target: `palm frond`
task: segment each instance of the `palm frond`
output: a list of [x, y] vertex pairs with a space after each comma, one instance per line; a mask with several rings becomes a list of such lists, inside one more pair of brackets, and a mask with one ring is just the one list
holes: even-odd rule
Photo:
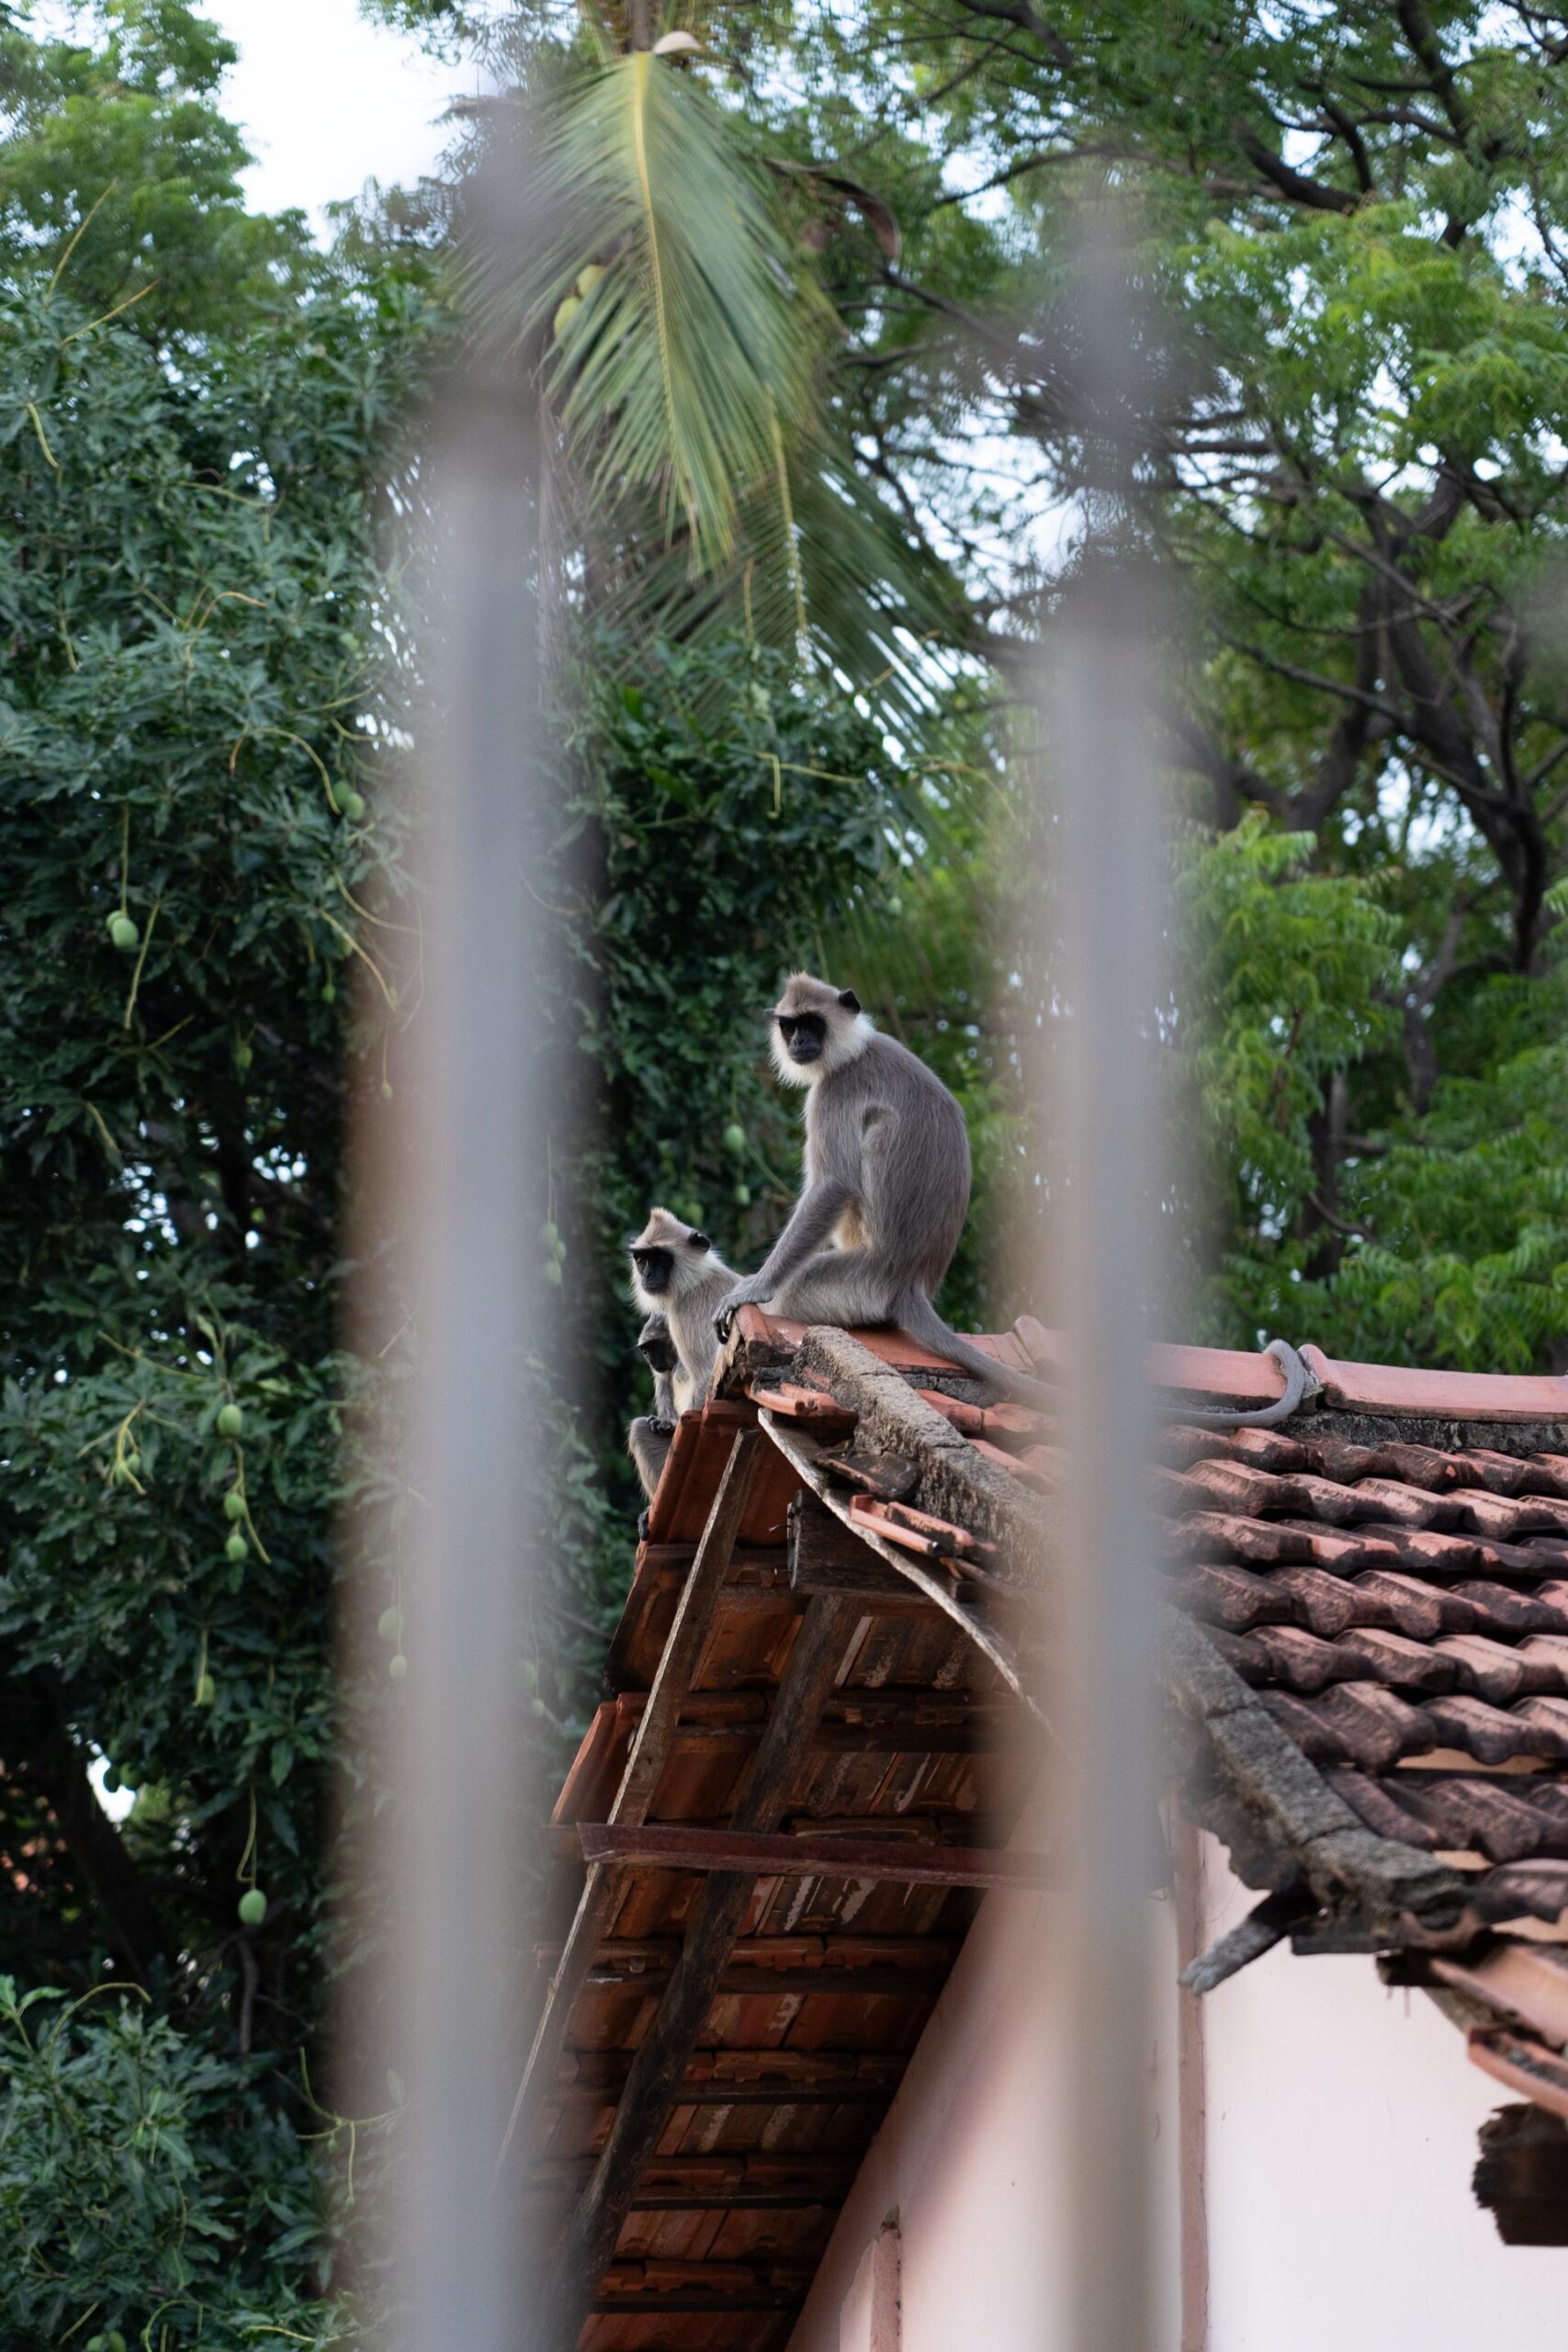
[[[638, 51], [577, 77], [557, 95], [542, 153], [547, 217], [561, 223], [534, 311], [560, 314], [552, 368], [562, 418], [583, 475], [601, 504], [651, 496], [667, 542], [682, 539], [694, 574], [721, 568], [735, 548], [740, 505], [762, 482], [776, 481], [777, 450], [807, 421], [813, 401], [814, 355], [810, 295], [797, 285], [793, 259], [760, 175], [749, 166], [729, 123], [691, 76], [660, 57]], [[574, 292], [585, 266], [601, 271], [579, 300]]]
[[619, 544], [615, 582], [604, 582], [608, 616], [629, 633], [689, 642], [714, 632], [742, 630], [749, 639], [842, 679], [884, 709], [892, 723], [931, 707], [940, 661], [928, 643], [953, 644], [960, 626], [953, 583], [903, 534], [898, 518], [860, 473], [837, 436], [827, 427], [790, 451], [780, 441], [773, 473], [738, 504], [735, 543], [727, 563], [695, 578], [681, 547], [652, 547], [633, 529]]

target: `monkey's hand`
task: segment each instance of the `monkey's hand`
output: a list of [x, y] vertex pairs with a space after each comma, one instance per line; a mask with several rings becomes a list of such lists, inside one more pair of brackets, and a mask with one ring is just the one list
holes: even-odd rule
[[676, 1424], [674, 1420], [650, 1415], [648, 1419], [648, 1427], [652, 1434], [660, 1438], [672, 1438], [675, 1431]]
[[743, 1306], [763, 1304], [772, 1295], [773, 1284], [755, 1275], [736, 1285], [727, 1295], [715, 1317], [714, 1327], [721, 1344], [728, 1344], [733, 1326], [736, 1312]]

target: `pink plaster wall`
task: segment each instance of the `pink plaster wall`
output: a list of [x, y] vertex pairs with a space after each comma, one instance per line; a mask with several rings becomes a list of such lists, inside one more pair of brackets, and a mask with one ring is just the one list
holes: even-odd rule
[[[1283, 1946], [1221, 1988], [1204, 2004], [1209, 2281], [1207, 2340], [1180, 2343], [1175, 2081], [1176, 1951], [1170, 1904], [1154, 1905], [1158, 2030], [1149, 2054], [1149, 2129], [1157, 2194], [1160, 2314], [1154, 2344], [1128, 2352], [1563, 2352], [1568, 2346], [1568, 2249], [1506, 2248], [1469, 2192], [1478, 2126], [1505, 2096], [1467, 2063], [1461, 2036], [1423, 1996], [1384, 1991], [1370, 1958], [1296, 1958]], [[1050, 1898], [994, 1896], [963, 1954], [840, 2221], [788, 2352], [1069, 2352], [1048, 2115], [1070, 2026], [1051, 1960]], [[1232, 1880], [1219, 1849], [1205, 1840], [1205, 1935], [1221, 1933], [1257, 1898]], [[873, 2327], [872, 2257], [886, 2224], [897, 2224], [900, 2267], [897, 2328]]]
[[[897, 2222], [900, 2259], [900, 2326], [893, 2352], [1019, 2352], [1063, 2343], [1063, 2277], [1045, 2222], [1055, 2199], [1048, 2116], [1065, 2051], [1063, 2003], [1051, 1963], [1048, 1896], [993, 1895], [963, 1953], [845, 2208], [790, 2345], [790, 2352], [865, 2352], [862, 2263], [886, 2223]], [[1150, 2144], [1160, 2187], [1162, 2272], [1172, 2272], [1176, 2133], [1170, 2030], [1163, 2030], [1149, 2051]], [[1160, 1981], [1168, 1987], [1175, 1973], [1169, 1904], [1153, 1905]], [[1170, 2314], [1152, 2352], [1177, 2352], [1173, 2292]]]
[[[1568, 2344], [1568, 2249], [1506, 2247], [1469, 2189], [1479, 2125], [1508, 2095], [1468, 2063], [1461, 2037], [1424, 1995], [1384, 1989], [1369, 1957], [1296, 1957], [1283, 1945], [1208, 1996], [1206, 2021], [1211, 2352], [1562, 2352]], [[1258, 1898], [1234, 1882], [1218, 1849], [1206, 1845], [1208, 1932], [1221, 1933]]]

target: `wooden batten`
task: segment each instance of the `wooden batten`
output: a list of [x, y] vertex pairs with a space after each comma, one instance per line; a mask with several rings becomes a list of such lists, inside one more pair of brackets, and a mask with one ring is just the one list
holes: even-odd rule
[[[611, 2259], [643, 2169], [654, 2154], [752, 1896], [752, 1879], [720, 1871], [708, 1877], [688, 1920], [682, 1952], [653, 2020], [632, 2059], [609, 2135], [570, 2226], [560, 2268], [568, 2296], [594, 2295]], [[740, 1832], [770, 1830], [788, 1809], [793, 1787], [808, 1756], [818, 1717], [835, 1679], [855, 1619], [852, 1605], [820, 1595], [807, 1606], [734, 1814], [734, 1828]]]
[[749, 1834], [733, 1829], [703, 1829], [679, 1826], [626, 1826], [581, 1823], [576, 1826], [585, 1859], [609, 1862], [641, 1862], [680, 1871], [739, 1872], [754, 1877], [843, 1877], [863, 1882], [1041, 1891], [1055, 1883], [1055, 1867], [1047, 1857], [974, 1847], [937, 1847], [899, 1836], [892, 1824], [885, 1839], [847, 1838], [829, 1836]]

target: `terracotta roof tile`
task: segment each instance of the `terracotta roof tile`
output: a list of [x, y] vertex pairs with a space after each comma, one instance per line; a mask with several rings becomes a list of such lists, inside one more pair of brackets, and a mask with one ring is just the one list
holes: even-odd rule
[[1363, 1623], [1385, 1622], [1414, 1641], [1431, 1641], [1445, 1631], [1461, 1629], [1473, 1622], [1472, 1613], [1464, 1602], [1455, 1602], [1448, 1592], [1404, 1573], [1372, 1569], [1356, 1576], [1353, 1589], [1385, 1614], [1381, 1618], [1367, 1617]]
[[1342, 1655], [1359, 1661], [1364, 1673], [1395, 1689], [1424, 1693], [1441, 1692], [1454, 1688], [1458, 1672], [1453, 1663], [1438, 1650], [1400, 1634], [1371, 1628], [1356, 1628], [1344, 1634], [1336, 1645]]
[[1347, 1802], [1364, 1823], [1379, 1836], [1428, 1850], [1464, 1841], [1443, 1837], [1412, 1804], [1411, 1794], [1393, 1777], [1379, 1779], [1359, 1770], [1338, 1768], [1325, 1774], [1331, 1788]]
[[1298, 1694], [1314, 1695], [1334, 1682], [1354, 1679], [1365, 1672], [1364, 1667], [1340, 1645], [1290, 1625], [1263, 1625], [1244, 1635], [1221, 1637], [1222, 1651], [1249, 1681], [1279, 1684]]
[[1518, 1651], [1488, 1637], [1472, 1634], [1452, 1634], [1440, 1636], [1432, 1646], [1453, 1661], [1459, 1690], [1505, 1707], [1525, 1692], [1525, 1667]]
[[1386, 1533], [1367, 1528], [1334, 1529], [1305, 1520], [1271, 1522], [1280, 1539], [1301, 1545], [1313, 1564], [1335, 1574], [1349, 1576], [1364, 1569], [1396, 1566], [1404, 1555], [1404, 1531], [1395, 1530]]
[[1291, 1600], [1298, 1622], [1311, 1632], [1329, 1641], [1354, 1623], [1377, 1622], [1352, 1585], [1314, 1566], [1294, 1566], [1276, 1569], [1269, 1582]]
[[1329, 1358], [1310, 1343], [1301, 1350], [1303, 1359], [1319, 1381], [1325, 1400], [1332, 1407], [1373, 1414], [1497, 1422], [1568, 1421], [1568, 1382], [1554, 1375], [1495, 1375], [1344, 1363]]
[[1555, 1754], [1555, 1746], [1541, 1743], [1548, 1736], [1511, 1709], [1506, 1710], [1461, 1692], [1430, 1699], [1426, 1710], [1435, 1737], [1431, 1744], [1455, 1747], [1488, 1765], [1500, 1764], [1524, 1755]]
[[1444, 1846], [1452, 1849], [1475, 1847], [1492, 1862], [1509, 1862], [1538, 1854], [1546, 1839], [1546, 1829], [1539, 1812], [1498, 1774], [1489, 1779], [1481, 1776], [1461, 1777], [1401, 1789], [1401, 1800], [1428, 1823]]
[[1529, 1752], [1555, 1758], [1568, 1758], [1568, 1702], [1556, 1698], [1531, 1695], [1517, 1702], [1511, 1711], [1514, 1719], [1529, 1725], [1537, 1744]]
[[1485, 1548], [1473, 1538], [1428, 1529], [1424, 1530], [1388, 1524], [1369, 1526], [1361, 1532], [1366, 1539], [1382, 1541], [1395, 1554], [1398, 1565], [1411, 1569], [1440, 1575], [1461, 1576], [1485, 1566]]
[[1180, 1604], [1200, 1619], [1232, 1631], [1242, 1632], [1259, 1623], [1292, 1623], [1296, 1606], [1279, 1577], [1264, 1577], [1245, 1567], [1227, 1563], [1198, 1563], [1179, 1578], [1175, 1589]]
[[1527, 1674], [1526, 1691], [1550, 1695], [1568, 1695], [1568, 1637], [1559, 1634], [1535, 1634], [1523, 1639], [1515, 1653], [1524, 1667]]
[[1508, 1637], [1530, 1633], [1568, 1632], [1568, 1611], [1539, 1593], [1532, 1595], [1487, 1579], [1470, 1579], [1453, 1588], [1454, 1597], [1469, 1603], [1475, 1612], [1477, 1629]]
[[[1323, 1394], [1287, 1427], [1225, 1430], [1168, 1420], [1157, 1445], [1169, 1597], [1199, 1658], [1183, 1699], [1187, 1809], [1229, 1840], [1238, 1869], [1264, 1888], [1306, 1883], [1323, 1910], [1303, 1949], [1349, 1929], [1450, 1958], [1500, 2019], [1472, 2053], [1529, 2097], [1568, 2114], [1568, 2060], [1542, 2030], [1557, 1979], [1485, 1954], [1522, 1950], [1509, 1932], [1568, 1933], [1568, 1449], [1529, 1452], [1548, 1428], [1568, 1432], [1568, 1379], [1425, 1373], [1335, 1362], [1306, 1349]], [[761, 1881], [678, 2092], [644, 2208], [628, 2213], [602, 2308], [580, 2340], [581, 2352], [664, 2339], [674, 2317], [715, 2352], [750, 2352], [764, 2306], [784, 2334], [838, 2205], [898, 2077], [977, 1900], [969, 1889], [809, 1878]], [[884, 1614], [868, 1610], [782, 1815], [783, 1832], [963, 1846], [977, 1815], [1007, 1819], [1024, 1793], [1007, 1690], [957, 1618], [898, 1586]], [[609, 1667], [620, 1697], [595, 1713], [557, 1811], [564, 1822], [607, 1820], [737, 1431], [752, 1429], [773, 1385], [856, 1387], [840, 1357], [801, 1330], [747, 1308], [719, 1396], [679, 1425]], [[804, 1600], [788, 1588], [785, 1511], [803, 1483], [799, 1462], [768, 1447], [646, 1821], [722, 1832], [765, 1725]], [[601, 1955], [572, 2010], [536, 2144], [567, 2187], [585, 2180], [694, 1913], [695, 1872], [628, 1865]], [[855, 1334], [944, 1430], [943, 1481], [912, 1488], [908, 1507], [998, 1547], [987, 1586], [1003, 1592], [1008, 1513], [1047, 1516], [1061, 1466], [1049, 1412], [1008, 1405], [901, 1333]], [[1246, 1407], [1281, 1394], [1280, 1365], [1245, 1351], [1158, 1350], [1155, 1376], [1183, 1396]], [[1011, 1332], [978, 1340], [983, 1352], [1062, 1374], [1061, 1342], [1023, 1317]], [[814, 1418], [797, 1400], [792, 1428], [814, 1462]], [[885, 1372], [836, 1411], [868, 1413]], [[656, 2201], [689, 2192], [715, 2201], [674, 2215]], [[738, 2307], [692, 2320], [691, 2304], [722, 2293]], [[954, 1443], [976, 1471], [969, 1487], [949, 1476]], [[1212, 1714], [1199, 1686], [1218, 1676]], [[792, 2149], [807, 2172], [777, 2169]]]
[[1446, 1498], [1393, 1478], [1368, 1476], [1358, 1479], [1349, 1490], [1360, 1507], [1359, 1515], [1365, 1520], [1388, 1522], [1403, 1529], [1452, 1528], [1458, 1516], [1454, 1503]]
[[[1218, 1555], [1260, 1566], [1292, 1561], [1303, 1562], [1314, 1557], [1314, 1530], [1283, 1527], [1277, 1522], [1257, 1521], [1236, 1512], [1217, 1510], [1201, 1506], [1181, 1510], [1168, 1528], [1168, 1548], [1179, 1558], [1197, 1558]], [[1170, 1510], [1180, 1510], [1180, 1498], [1163, 1497]]]
[[1329, 1763], [1354, 1763], [1374, 1771], [1412, 1751], [1430, 1747], [1435, 1742], [1427, 1716], [1374, 1682], [1362, 1680], [1340, 1682], [1311, 1701], [1295, 1699], [1277, 1690], [1265, 1690], [1263, 1703], [1313, 1760]]

